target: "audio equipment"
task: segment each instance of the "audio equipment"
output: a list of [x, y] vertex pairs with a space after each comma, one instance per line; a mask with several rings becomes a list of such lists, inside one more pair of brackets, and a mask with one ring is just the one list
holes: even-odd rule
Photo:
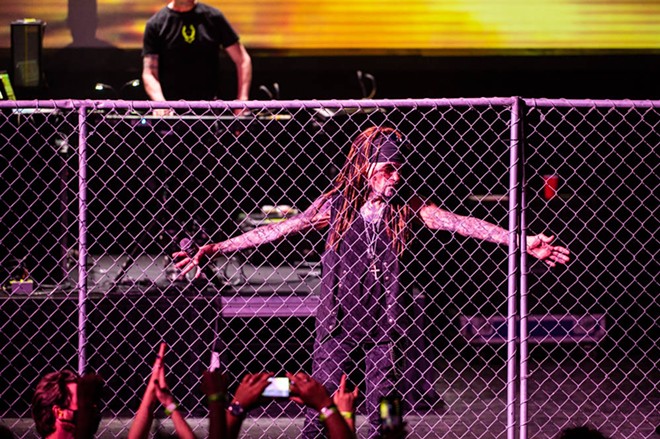
[[43, 36], [45, 31], [46, 23], [40, 20], [34, 19], [24, 19], [11, 22], [11, 43], [12, 77], [14, 84], [17, 88], [38, 88], [45, 85], [43, 70], [42, 55]]

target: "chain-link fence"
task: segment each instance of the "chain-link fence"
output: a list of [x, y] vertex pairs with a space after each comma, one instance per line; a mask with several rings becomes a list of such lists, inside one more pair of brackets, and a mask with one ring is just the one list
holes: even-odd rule
[[[35, 437], [28, 409], [36, 381], [47, 372], [64, 368], [101, 374], [107, 382], [100, 436], [124, 437], [141, 398], [159, 342], [167, 342], [168, 383], [199, 437], [207, 435], [206, 410], [200, 386], [201, 373], [214, 361], [228, 372], [232, 391], [245, 372], [312, 372], [316, 309], [319, 303], [327, 228], [306, 230], [260, 246], [224, 254], [204, 265], [201, 280], [180, 279], [170, 254], [288, 221], [332, 188], [356, 135], [372, 126], [396, 127], [410, 147], [402, 173], [405, 190], [445, 210], [485, 220], [508, 230], [508, 245], [500, 245], [424, 226], [413, 214], [409, 222], [413, 232], [400, 259], [401, 303], [409, 319], [396, 361], [396, 392], [403, 397], [409, 438], [554, 438], [562, 428], [588, 422], [616, 438], [649, 438], [660, 421], [658, 385], [657, 178], [660, 102], [523, 100], [501, 99], [215, 103], [169, 103], [175, 113], [155, 118], [149, 102], [77, 101], [0, 103], [2, 235], [0, 413], [18, 437]], [[303, 426], [303, 410], [293, 402], [274, 398], [252, 412], [242, 429], [248, 437], [297, 437]], [[541, 261], [519, 257], [518, 234], [549, 233], [572, 252], [571, 262], [551, 269]], [[358, 354], [344, 367], [351, 385], [358, 385], [362, 394], [357, 410], [360, 437], [369, 430], [365, 398], [369, 381], [363, 356]], [[172, 425], [162, 420], [157, 428], [167, 431]]]

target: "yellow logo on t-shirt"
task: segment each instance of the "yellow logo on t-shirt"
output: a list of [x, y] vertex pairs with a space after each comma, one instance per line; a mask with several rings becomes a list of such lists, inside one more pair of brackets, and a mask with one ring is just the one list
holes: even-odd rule
[[185, 42], [189, 44], [194, 43], [196, 31], [193, 25], [192, 24], [187, 26], [183, 24], [182, 30], [182, 34]]

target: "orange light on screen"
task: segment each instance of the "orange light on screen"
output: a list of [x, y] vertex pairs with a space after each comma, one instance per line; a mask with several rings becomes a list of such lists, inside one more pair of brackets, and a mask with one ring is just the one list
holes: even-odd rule
[[[645, 0], [596, 1], [591, 0], [362, 0], [210, 0], [205, 3], [219, 7], [241, 36], [242, 40], [248, 47], [274, 49], [364, 49], [387, 50], [426, 49], [660, 49], [660, 2]], [[144, 24], [153, 13], [166, 4], [166, 0], [97, 0], [98, 24], [97, 37], [118, 47], [141, 48]], [[20, 17], [36, 17], [49, 22], [44, 44], [48, 47], [61, 47], [71, 43], [71, 36], [66, 24], [66, 6], [62, 0], [31, 0], [24, 2], [9, 2], [0, 13], [5, 23]], [[8, 29], [0, 29], [0, 44], [9, 47]]]

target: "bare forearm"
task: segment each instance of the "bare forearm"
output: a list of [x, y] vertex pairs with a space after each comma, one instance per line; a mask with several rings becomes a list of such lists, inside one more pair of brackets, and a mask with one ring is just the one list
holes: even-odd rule
[[252, 78], [252, 65], [250, 57], [246, 53], [246, 56], [241, 65], [237, 66], [237, 89], [238, 91], [237, 96], [237, 100], [249, 100], [249, 92], [251, 84]]
[[179, 439], [195, 439], [195, 435], [183, 416], [179, 410], [173, 411], [171, 416], [175, 430]]
[[432, 229], [445, 230], [457, 233], [463, 236], [470, 237], [500, 244], [507, 244], [509, 239], [509, 232], [505, 229], [483, 220], [471, 217], [458, 215], [438, 208], [434, 206], [429, 206], [421, 212], [422, 218], [425, 224]]
[[150, 99], [154, 101], [164, 101], [166, 100], [163, 94], [161, 86], [159, 80], [154, 76], [150, 74], [143, 74], [142, 78], [145, 90]]
[[238, 437], [243, 420], [243, 418], [239, 418], [227, 413], [226, 416], [227, 435], [227, 439], [234, 439]]
[[156, 55], [146, 55], [143, 59], [142, 81], [144, 85], [145, 91], [151, 100], [158, 101], [163, 101], [165, 100], [159, 78], [159, 57]]
[[209, 439], [224, 439], [226, 436], [226, 424], [225, 411], [224, 404], [220, 401], [209, 402]]
[[327, 430], [328, 436], [329, 439], [352, 439], [354, 436], [353, 432], [348, 425], [341, 415], [338, 413], [327, 418], [324, 423]]
[[252, 64], [250, 56], [242, 43], [236, 41], [236, 43], [225, 48], [227, 53], [235, 65], [237, 74], [237, 100], [247, 100], [249, 97], [249, 93], [252, 77]]
[[460, 219], [457, 224], [455, 231], [461, 235], [500, 244], [507, 244], [509, 239], [509, 231], [491, 223], [472, 217], [459, 217]]
[[317, 199], [305, 212], [283, 221], [262, 226], [245, 233], [241, 235], [219, 243], [213, 244], [212, 253], [229, 253], [243, 249], [256, 247], [263, 244], [274, 241], [288, 235], [315, 228], [325, 227], [329, 220], [329, 204], [323, 199]]
[[248, 248], [256, 247], [266, 243], [274, 241], [283, 237], [290, 233], [297, 231], [293, 224], [275, 223], [256, 228], [241, 235], [219, 243], [214, 244], [213, 253], [229, 253]]
[[153, 420], [153, 407], [155, 399], [150, 395], [145, 395], [145, 396], [140, 405], [128, 433], [128, 439], [144, 439], [148, 438]]

